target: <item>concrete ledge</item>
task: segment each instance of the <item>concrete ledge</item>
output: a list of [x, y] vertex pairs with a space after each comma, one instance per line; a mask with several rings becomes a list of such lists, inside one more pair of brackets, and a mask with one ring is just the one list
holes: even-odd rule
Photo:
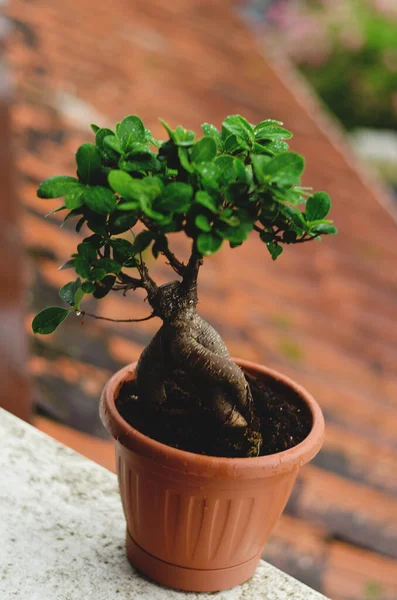
[[0, 596], [2, 600], [21, 598], [27, 600], [194, 600], [325, 600], [323, 596], [262, 561], [254, 577], [245, 584], [225, 592], [210, 594], [187, 593], [161, 588], [143, 577], [130, 566], [124, 553], [125, 525], [115, 475], [79, 455], [0, 408]]

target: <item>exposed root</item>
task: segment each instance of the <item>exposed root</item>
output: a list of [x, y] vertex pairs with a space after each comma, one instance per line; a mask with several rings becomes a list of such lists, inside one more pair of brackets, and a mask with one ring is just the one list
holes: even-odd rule
[[218, 420], [228, 427], [246, 427], [252, 421], [252, 396], [247, 382], [242, 371], [231, 359], [225, 344], [215, 329], [193, 311], [185, 318], [177, 319], [170, 323], [165, 323], [142, 354], [138, 363], [136, 375], [139, 394], [149, 403], [162, 404], [167, 400], [165, 381], [172, 381], [176, 372], [185, 374], [184, 380], [187, 388], [185, 391], [195, 397], [199, 396], [200, 400], [214, 415]]

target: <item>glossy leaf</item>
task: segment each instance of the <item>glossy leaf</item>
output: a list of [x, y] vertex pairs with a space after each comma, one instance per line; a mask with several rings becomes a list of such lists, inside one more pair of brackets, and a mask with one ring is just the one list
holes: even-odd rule
[[84, 204], [84, 192], [86, 188], [80, 185], [80, 187], [76, 187], [75, 189], [68, 193], [65, 199], [65, 203], [66, 207], [70, 210], [74, 210], [80, 207]]
[[209, 137], [202, 137], [193, 147], [191, 153], [191, 161], [197, 164], [210, 161], [216, 156], [217, 150], [216, 144], [213, 138]]
[[166, 186], [164, 190], [164, 195], [156, 205], [161, 210], [166, 210], [178, 213], [186, 212], [190, 206], [193, 194], [193, 189], [191, 185], [181, 182], [173, 182]]
[[331, 201], [329, 195], [325, 192], [317, 192], [310, 196], [307, 201], [306, 206], [305, 214], [308, 221], [313, 221], [320, 220], [325, 218], [329, 212], [331, 207]]
[[142, 142], [146, 141], [146, 131], [144, 126], [140, 118], [136, 116], [132, 115], [125, 118], [120, 124], [118, 134], [123, 150], [126, 151], [131, 147], [134, 142]]
[[83, 199], [84, 197], [84, 203], [93, 211], [100, 214], [107, 214], [113, 211], [116, 206], [117, 202], [116, 198], [110, 189], [100, 186], [96, 186], [94, 187], [88, 187], [84, 192]]
[[70, 312], [69, 310], [61, 307], [48, 307], [39, 313], [33, 320], [32, 324], [32, 328], [34, 333], [44, 334], [49, 334], [56, 330], [57, 327], [69, 316]]
[[211, 225], [206, 215], [201, 214], [196, 216], [195, 221], [195, 225], [202, 231], [206, 232], [210, 232], [211, 230]]
[[59, 294], [62, 299], [68, 304], [73, 307], [79, 304], [83, 295], [83, 294], [79, 293], [81, 289], [81, 279], [77, 277], [77, 279], [66, 284], [60, 289]]
[[203, 206], [212, 212], [216, 214], [218, 210], [216, 203], [209, 193], [208, 193], [204, 191], [198, 191], [196, 194], [195, 198], [195, 202]]
[[239, 115], [231, 115], [224, 120], [222, 124], [222, 136], [225, 140], [229, 135], [234, 135], [237, 139], [240, 138], [246, 143], [253, 144], [255, 140], [254, 130], [251, 124], [244, 118]]
[[209, 256], [219, 250], [221, 246], [223, 241], [221, 237], [214, 233], [201, 233], [197, 239], [197, 248], [200, 253], [205, 256]]
[[205, 136], [211, 137], [215, 142], [216, 146], [218, 150], [222, 150], [223, 148], [223, 143], [221, 134], [217, 128], [215, 126], [208, 123], [204, 123], [201, 127], [202, 130]]
[[325, 234], [323, 235], [332, 234], [336, 234], [338, 231], [336, 227], [332, 225], [323, 223], [325, 224], [320, 224], [311, 229], [310, 232], [313, 234]]
[[291, 152], [286, 152], [278, 155], [271, 159], [266, 165], [266, 174], [269, 180], [281, 186], [289, 187], [300, 182], [300, 178], [304, 170], [305, 163], [303, 157], [298, 154]]
[[77, 172], [79, 180], [83, 183], [88, 184], [94, 184], [98, 179], [101, 174], [102, 161], [99, 149], [94, 145], [90, 143], [85, 143], [77, 150], [76, 154]]
[[44, 199], [50, 199], [57, 198], [65, 196], [70, 193], [77, 189], [81, 189], [81, 185], [77, 179], [72, 177], [66, 176], [55, 176], [47, 179], [39, 185], [37, 192], [38, 197]]
[[153, 232], [146, 230], [144, 230], [137, 235], [134, 242], [134, 249], [135, 253], [140, 253], [142, 252], [150, 245], [154, 238], [154, 236]]
[[268, 242], [266, 245], [269, 252], [274, 262], [283, 251], [283, 247], [280, 245], [276, 243], [272, 242]]

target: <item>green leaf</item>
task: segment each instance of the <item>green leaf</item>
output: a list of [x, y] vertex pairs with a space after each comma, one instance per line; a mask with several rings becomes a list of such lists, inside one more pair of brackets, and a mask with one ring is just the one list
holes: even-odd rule
[[58, 269], [59, 270], [65, 270], [70, 269], [75, 267], [75, 259], [69, 259], [69, 260], [62, 264]]
[[227, 137], [224, 141], [224, 151], [229, 154], [235, 155], [236, 154], [240, 154], [246, 151], [250, 151], [250, 146], [248, 142], [247, 142], [242, 138], [236, 136], [232, 134]]
[[195, 225], [201, 230], [205, 232], [210, 232], [211, 230], [211, 225], [209, 221], [207, 216], [202, 214], [200, 214], [196, 216], [195, 221]]
[[59, 292], [60, 297], [68, 304], [73, 307], [81, 301], [82, 296], [78, 293], [81, 288], [81, 279], [78, 277], [75, 281], [71, 281], [62, 287]]
[[107, 128], [101, 128], [96, 132], [96, 136], [95, 138], [96, 144], [101, 150], [105, 149], [106, 150], [104, 141], [106, 137], [115, 137], [115, 135], [113, 131]]
[[272, 258], [274, 262], [283, 251], [283, 247], [276, 243], [272, 242], [267, 242], [266, 245], [268, 250], [272, 257]]
[[280, 141], [274, 141], [266, 143], [265, 144], [266, 150], [272, 154], [273, 155], [279, 154], [282, 153], [287, 152], [289, 148], [289, 146], [286, 142]]
[[84, 283], [83, 281], [81, 288], [83, 292], [87, 294], [92, 293], [95, 289], [95, 285], [94, 283], [89, 281], [85, 281]]
[[97, 281], [95, 284], [95, 289], [93, 295], [96, 299], [100, 299], [106, 296], [111, 290], [117, 278], [113, 275], [108, 275], [103, 277], [101, 281]]
[[119, 168], [125, 171], [135, 173], [158, 173], [161, 169], [161, 165], [160, 161], [150, 154], [146, 153], [145, 155], [134, 155], [134, 160], [128, 160], [120, 159], [118, 164]]
[[268, 155], [258, 155], [252, 154], [251, 159], [254, 173], [256, 178], [259, 183], [266, 183], [267, 179], [267, 166], [271, 159]]
[[79, 256], [74, 259], [74, 267], [77, 274], [81, 277], [86, 279], [90, 278], [91, 270], [90, 264], [87, 258], [82, 256]]
[[108, 228], [111, 235], [117, 235], [125, 232], [129, 230], [134, 227], [138, 219], [136, 214], [129, 213], [125, 214], [113, 213], [109, 220]]
[[95, 269], [102, 269], [106, 272], [104, 273], [107, 274], [112, 273], [117, 275], [120, 271], [122, 265], [115, 260], [108, 258], [102, 258], [98, 260], [97, 260], [94, 265]]
[[103, 141], [103, 145], [105, 149], [109, 149], [117, 153], [117, 154], [121, 154], [123, 153], [123, 149], [121, 145], [120, 140], [113, 134], [111, 135], [105, 136], [104, 140]]
[[[79, 243], [77, 247], [78, 255], [88, 260], [88, 261], [92, 261], [96, 260], [97, 254], [97, 247], [95, 243], [92, 243], [90, 241]], [[85, 238], [89, 240], [91, 238]]]
[[219, 189], [219, 184], [221, 177], [221, 171], [214, 162], [207, 162], [196, 165], [196, 171], [200, 174], [201, 178], [201, 182], [202, 186], [209, 189], [214, 191]]
[[70, 310], [60, 307], [49, 307], [40, 312], [33, 320], [32, 325], [33, 332], [43, 334], [49, 334], [56, 330], [57, 327], [67, 318], [70, 313]]
[[215, 233], [201, 233], [198, 237], [196, 242], [198, 251], [203, 255], [211, 255], [218, 251], [222, 245], [223, 241], [222, 237], [221, 237]]
[[284, 123], [278, 120], [266, 119], [258, 124], [258, 125], [254, 127], [254, 131], [256, 132], [256, 131], [266, 127], [283, 126]]
[[176, 137], [174, 132], [171, 128], [164, 120], [160, 118], [159, 120], [162, 125], [167, 132], [171, 140], [176, 141]]
[[121, 170], [112, 170], [108, 176], [108, 180], [109, 184], [114, 191], [122, 196], [126, 200], [138, 200], [139, 193], [144, 193], [144, 188], [141, 180], [135, 180], [127, 173]]
[[102, 174], [101, 170], [102, 162], [100, 151], [96, 146], [90, 143], [86, 143], [79, 147], [76, 153], [77, 174], [80, 181], [86, 184], [94, 184]]
[[243, 162], [239, 159], [235, 157], [234, 160], [234, 169], [237, 177], [237, 181], [242, 182], [247, 182], [247, 171]]
[[121, 123], [119, 128], [118, 135], [123, 149], [126, 151], [131, 147], [134, 142], [142, 142], [146, 141], [146, 131], [143, 123], [140, 118], [134, 115], [126, 117]]
[[266, 165], [266, 174], [269, 180], [283, 187], [284, 186], [290, 187], [300, 182], [300, 177], [304, 171], [305, 163], [303, 157], [298, 154], [291, 152], [286, 152], [278, 155], [271, 159]]
[[235, 181], [237, 177], [237, 174], [234, 161], [237, 160], [233, 156], [229, 155], [220, 155], [215, 159], [214, 164], [220, 169], [221, 173], [221, 181], [227, 184]]
[[239, 115], [231, 115], [224, 120], [222, 124], [222, 136], [224, 140], [230, 135], [234, 135], [238, 138], [240, 138], [249, 144], [253, 144], [255, 140], [254, 130], [251, 124], [244, 118]]
[[80, 185], [80, 187], [76, 188], [67, 194], [65, 198], [65, 203], [66, 207], [70, 210], [74, 210], [80, 207], [84, 204], [84, 200], [83, 195], [85, 190], [84, 186]]
[[119, 204], [116, 208], [120, 211], [135, 211], [140, 208], [140, 203], [137, 201], [127, 201], [129, 202], [124, 202]]
[[255, 129], [255, 136], [258, 141], [265, 140], [283, 140], [292, 138], [293, 136], [291, 132], [279, 126], [265, 125], [258, 125]]
[[219, 217], [220, 221], [221, 220], [232, 227], [236, 227], [240, 225], [241, 223], [240, 218], [233, 214], [229, 216], [226, 212], [227, 211], [223, 211]]
[[40, 184], [37, 191], [37, 197], [44, 199], [49, 199], [62, 197], [68, 194], [74, 190], [78, 189], [82, 186], [77, 179], [72, 177], [66, 176], [55, 176], [49, 178]]
[[278, 208], [281, 213], [297, 227], [305, 231], [309, 228], [306, 222], [305, 217], [300, 211], [299, 209], [288, 206], [289, 205], [279, 204]]
[[97, 234], [94, 234], [90, 236], [85, 238], [84, 237], [83, 244], [87, 244], [89, 245], [96, 250], [100, 248], [104, 245], [105, 245], [106, 241], [102, 236]]
[[223, 142], [221, 134], [217, 128], [213, 125], [208, 123], [201, 124], [201, 128], [205, 136], [210, 137], [214, 140], [217, 148], [220, 152], [223, 148]]
[[63, 205], [57, 208], [52, 210], [44, 215], [44, 218], [48, 218], [48, 217], [61, 211], [66, 209], [67, 208], [65, 204], [63, 204]]
[[134, 242], [134, 250], [135, 254], [138, 254], [144, 251], [150, 244], [154, 238], [154, 236], [153, 232], [146, 230], [144, 230], [137, 235]]
[[189, 173], [193, 173], [194, 171], [189, 161], [189, 159], [188, 152], [186, 148], [179, 147], [178, 150], [178, 157], [183, 168]]
[[87, 224], [88, 228], [95, 233], [104, 237], [107, 237], [107, 216], [103, 214], [95, 213], [97, 212], [86, 210]]
[[114, 259], [118, 262], [122, 264], [135, 255], [135, 250], [133, 244], [127, 240], [123, 239], [112, 239], [109, 243], [113, 250]]
[[92, 130], [94, 133], [95, 135], [100, 129], [100, 127], [98, 125], [92, 124], [90, 126]]
[[193, 147], [191, 153], [191, 161], [197, 164], [210, 161], [216, 156], [217, 150], [216, 144], [213, 138], [209, 137], [202, 137]]
[[308, 221], [313, 221], [320, 220], [325, 218], [329, 212], [331, 207], [331, 200], [329, 196], [326, 192], [317, 192], [310, 196], [307, 201], [305, 214]]
[[324, 223], [322, 224], [316, 225], [316, 226], [310, 229], [310, 233], [313, 234], [325, 234], [323, 235], [332, 234], [336, 234], [338, 231], [336, 227], [332, 225]]
[[218, 209], [215, 201], [207, 192], [203, 191], [198, 191], [196, 194], [195, 198], [195, 202], [203, 206], [215, 214], [218, 212]]
[[243, 223], [237, 226], [228, 226], [220, 222], [217, 227], [217, 231], [220, 236], [225, 239], [234, 244], [240, 244], [247, 240], [248, 234], [251, 229], [252, 229], [252, 225], [247, 223]]
[[154, 243], [152, 247], [152, 251], [154, 258], [156, 258], [157, 259], [160, 253], [166, 251], [168, 247], [168, 241], [166, 235], [160, 235], [158, 236], [157, 236]]
[[116, 198], [110, 189], [101, 186], [96, 186], [85, 189], [84, 194], [84, 203], [93, 211], [100, 214], [106, 214], [112, 212], [116, 206], [117, 202]]
[[172, 182], [165, 187], [164, 192], [164, 196], [156, 203], [156, 207], [160, 210], [165, 210], [180, 213], [186, 212], [190, 207], [193, 194], [193, 189], [191, 185], [181, 182]]
[[99, 267], [95, 267], [91, 270], [89, 278], [92, 282], [96, 281], [100, 281], [103, 280], [106, 275], [106, 269]]

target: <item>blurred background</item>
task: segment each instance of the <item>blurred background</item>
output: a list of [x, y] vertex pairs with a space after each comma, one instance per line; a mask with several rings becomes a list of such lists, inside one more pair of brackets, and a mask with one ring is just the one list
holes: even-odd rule
[[[395, 0], [172, 0], [114, 0], [110, 5], [89, 0], [0, 0], [0, 132], [0, 200], [2, 260], [0, 264], [0, 316], [1, 376], [0, 405], [112, 470], [114, 450], [97, 416], [98, 397], [107, 378], [118, 368], [136, 359], [159, 325], [155, 321], [127, 326], [103, 322], [71, 320], [51, 336], [30, 336], [30, 324], [34, 313], [48, 305], [59, 304], [58, 289], [71, 278], [69, 271], [57, 271], [76, 246], [76, 233], [58, 214], [43, 218], [60, 203], [36, 199], [37, 184], [49, 175], [75, 173], [74, 152], [81, 143], [92, 140], [89, 122], [111, 127], [126, 114], [139, 114], [157, 137], [163, 136], [157, 117], [197, 130], [205, 120], [219, 126], [226, 115], [240, 112], [254, 124], [266, 118], [279, 119], [296, 134], [290, 147], [306, 156], [305, 184], [328, 191], [333, 199], [332, 215], [340, 233], [335, 238], [297, 248], [288, 248], [275, 264], [256, 238], [237, 250], [224, 250], [207, 260], [201, 276], [200, 313], [220, 331], [232, 354], [274, 367], [293, 377], [317, 398], [326, 416], [327, 431], [324, 449], [302, 473], [286, 511], [264, 551], [265, 559], [335, 600], [395, 600], [397, 596], [397, 226], [397, 5]], [[85, 310], [117, 318], [137, 318], [146, 312], [140, 296], [131, 295], [124, 298], [115, 294], [98, 303], [89, 301]], [[170, 274], [161, 260], [151, 266], [160, 282]], [[175, 240], [176, 249], [184, 250], [184, 240]]]

